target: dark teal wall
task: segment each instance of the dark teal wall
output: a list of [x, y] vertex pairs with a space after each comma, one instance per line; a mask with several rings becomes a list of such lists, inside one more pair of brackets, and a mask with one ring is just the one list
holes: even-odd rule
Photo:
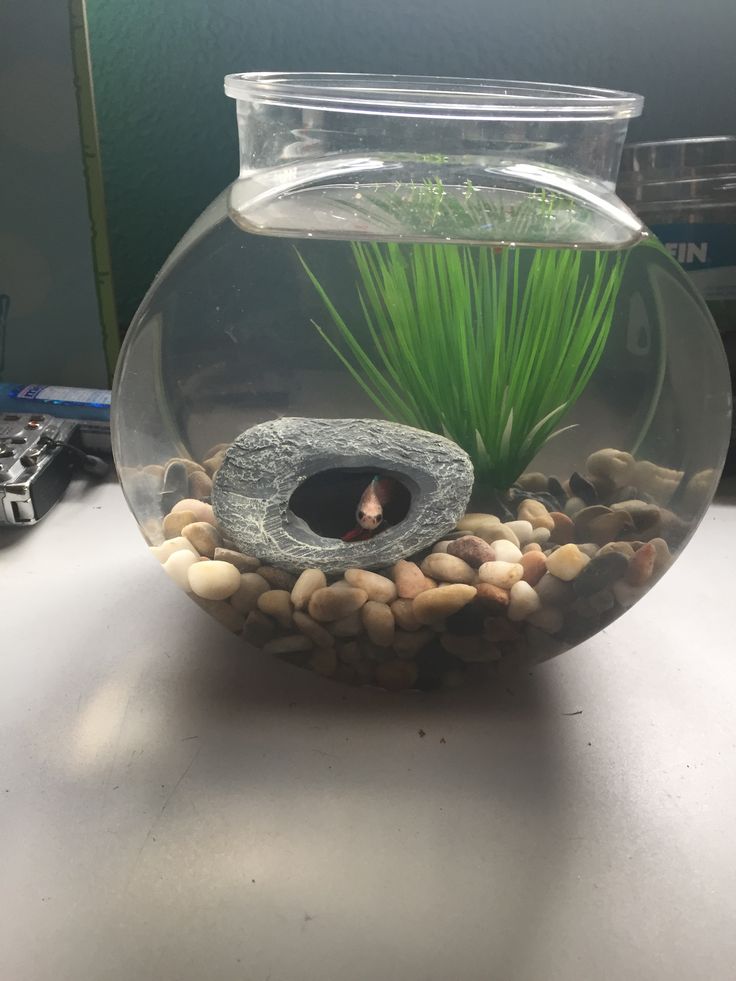
[[113, 259], [121, 320], [126, 324], [163, 259], [197, 214], [237, 173], [237, 150], [233, 103], [222, 94], [222, 78], [226, 73], [259, 69], [398, 72], [535, 79], [629, 89], [646, 95], [645, 117], [631, 129], [639, 139], [735, 132], [736, 110], [733, 62], [736, 37], [736, 4], [731, 0], [452, 0], [200, 0], [126, 0], [87, 0]]

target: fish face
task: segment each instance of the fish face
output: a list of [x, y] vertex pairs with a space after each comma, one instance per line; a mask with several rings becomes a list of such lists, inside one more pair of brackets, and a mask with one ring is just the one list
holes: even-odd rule
[[356, 511], [356, 518], [360, 527], [369, 530], [375, 530], [382, 523], [383, 517], [382, 511], [368, 511], [361, 508]]

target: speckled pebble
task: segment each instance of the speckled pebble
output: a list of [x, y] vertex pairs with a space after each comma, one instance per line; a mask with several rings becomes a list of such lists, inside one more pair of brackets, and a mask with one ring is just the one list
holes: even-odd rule
[[387, 578], [376, 573], [359, 569], [348, 569], [344, 574], [344, 578], [350, 585], [364, 590], [368, 597], [369, 601], [376, 601], [383, 604], [392, 602], [397, 596], [397, 588], [394, 582]]
[[237, 592], [241, 583], [241, 574], [229, 563], [218, 561], [201, 561], [193, 564], [189, 570], [189, 586], [195, 594], [205, 599], [218, 600], [227, 599]]
[[471, 584], [475, 581], [475, 573], [472, 567], [466, 562], [461, 559], [449, 554], [434, 553], [427, 556], [421, 564], [421, 570], [425, 575], [445, 582]]
[[495, 548], [479, 536], [468, 535], [447, 544], [447, 553], [461, 559], [473, 568], [478, 569], [484, 562], [493, 561], [496, 557]]
[[485, 563], [478, 571], [478, 577], [481, 582], [486, 582], [504, 589], [509, 589], [522, 578], [524, 570], [521, 564], [501, 561]]
[[578, 549], [576, 545], [570, 543], [560, 547], [547, 558], [547, 570], [557, 578], [567, 582], [575, 578], [591, 560]]
[[523, 581], [519, 581], [512, 586], [510, 592], [510, 600], [507, 617], [512, 621], [519, 621], [524, 620], [532, 613], [539, 609], [541, 605], [540, 598], [532, 586], [528, 583]]

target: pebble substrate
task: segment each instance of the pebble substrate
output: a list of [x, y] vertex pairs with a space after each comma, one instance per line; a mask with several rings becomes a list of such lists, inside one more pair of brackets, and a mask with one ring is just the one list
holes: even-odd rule
[[600, 450], [587, 458], [584, 475], [574, 473], [566, 483], [539, 473], [523, 474], [505, 497], [506, 517], [480, 512], [466, 513], [453, 531], [427, 551], [404, 559], [377, 573], [354, 567], [330, 581], [321, 570], [308, 568], [296, 575], [234, 550], [218, 529], [207, 495], [224, 450], [218, 446], [202, 465], [182, 459], [168, 462], [187, 471], [189, 496], [175, 501], [159, 526], [145, 530], [162, 543], [150, 547], [168, 575], [221, 623], [263, 651], [327, 677], [355, 685], [370, 684], [393, 690], [453, 687], [506, 658], [546, 659], [595, 634], [640, 598], [672, 563], [672, 553], [689, 533], [689, 523], [665, 506], [677, 491], [686, 515], [689, 497], [697, 501], [705, 474], [696, 475], [683, 490], [681, 474], [613, 449]]

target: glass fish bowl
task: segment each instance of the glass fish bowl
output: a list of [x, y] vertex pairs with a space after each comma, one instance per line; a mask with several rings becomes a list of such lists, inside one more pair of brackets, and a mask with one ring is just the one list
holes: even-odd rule
[[224, 89], [236, 102], [241, 157], [239, 178], [197, 220], [160, 271], [127, 335], [114, 386], [113, 448], [124, 493], [154, 557], [181, 590], [252, 648], [341, 682], [396, 690], [449, 688], [497, 671], [499, 664], [543, 660], [579, 644], [615, 620], [653, 587], [682, 550], [713, 497], [730, 433], [730, 379], [719, 336], [707, 308], [673, 258], [616, 197], [613, 189], [629, 118], [641, 113], [642, 97], [626, 93], [535, 83], [410, 77], [257, 74], [227, 76]]

